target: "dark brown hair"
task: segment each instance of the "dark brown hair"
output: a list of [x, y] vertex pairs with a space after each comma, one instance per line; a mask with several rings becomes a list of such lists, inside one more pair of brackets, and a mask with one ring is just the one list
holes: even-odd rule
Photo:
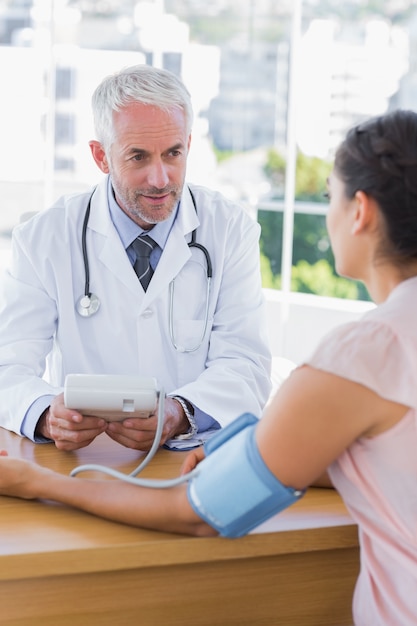
[[351, 129], [336, 152], [334, 168], [337, 175], [344, 183], [346, 196], [351, 199], [359, 189], [376, 200], [384, 217], [385, 225], [385, 237], [389, 252], [401, 259], [417, 258], [417, 113], [409, 110], [397, 110], [372, 119]]

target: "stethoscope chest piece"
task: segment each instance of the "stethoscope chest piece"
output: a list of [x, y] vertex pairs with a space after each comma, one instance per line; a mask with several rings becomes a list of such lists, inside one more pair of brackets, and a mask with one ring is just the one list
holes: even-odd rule
[[100, 301], [98, 297], [94, 294], [86, 295], [81, 296], [77, 302], [77, 311], [81, 316], [85, 317], [89, 317], [95, 314], [98, 310], [100, 306]]

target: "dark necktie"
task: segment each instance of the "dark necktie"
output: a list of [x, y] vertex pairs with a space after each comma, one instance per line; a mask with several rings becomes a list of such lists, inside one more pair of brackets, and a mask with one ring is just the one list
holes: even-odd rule
[[136, 254], [136, 260], [133, 267], [145, 291], [146, 291], [153, 274], [153, 270], [150, 264], [150, 255], [152, 251], [157, 245], [153, 239], [147, 235], [136, 238], [131, 244]]

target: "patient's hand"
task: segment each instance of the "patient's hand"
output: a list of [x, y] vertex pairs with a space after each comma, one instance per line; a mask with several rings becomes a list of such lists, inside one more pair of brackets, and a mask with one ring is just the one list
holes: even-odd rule
[[195, 449], [190, 452], [187, 456], [182, 466], [181, 471], [181, 475], [184, 475], [192, 470], [205, 458], [205, 454], [203, 446]]
[[51, 471], [36, 464], [26, 460], [9, 457], [6, 450], [0, 450], [0, 495], [12, 496], [27, 499], [33, 499], [37, 497], [36, 487], [42, 479], [43, 475]]

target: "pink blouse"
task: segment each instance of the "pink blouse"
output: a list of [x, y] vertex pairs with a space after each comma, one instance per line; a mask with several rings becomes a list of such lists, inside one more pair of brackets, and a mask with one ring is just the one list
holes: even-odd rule
[[359, 383], [371, 389], [384, 398], [411, 407], [401, 421], [385, 432], [372, 438], [361, 438], [348, 448], [328, 469], [333, 482], [358, 525], [361, 550], [361, 568], [354, 595], [353, 609], [355, 626], [406, 626], [417, 625], [417, 277], [405, 281], [396, 287], [385, 302], [363, 316], [359, 321], [343, 325], [330, 333], [306, 362], [311, 366]]

